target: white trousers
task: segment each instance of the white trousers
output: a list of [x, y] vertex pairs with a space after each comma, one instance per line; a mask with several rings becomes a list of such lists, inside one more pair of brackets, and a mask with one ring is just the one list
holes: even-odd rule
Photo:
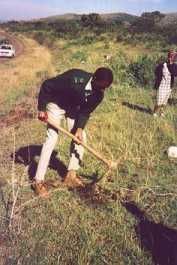
[[[51, 155], [54, 149], [58, 139], [58, 131], [51, 126], [49, 124], [47, 127], [47, 136], [44, 144], [43, 145], [38, 165], [35, 177], [35, 181], [39, 182], [43, 181], [48, 167]], [[70, 159], [68, 167], [68, 170], [78, 170], [80, 167], [80, 163], [82, 160], [84, 152], [84, 149], [82, 145], [79, 145], [73, 142], [71, 143], [70, 154]], [[47, 110], [48, 116], [52, 118], [59, 126], [61, 122], [65, 117], [65, 110], [61, 109], [57, 105], [53, 103], [49, 103], [47, 106]], [[70, 131], [72, 130], [74, 126], [75, 120], [68, 117], [66, 117], [68, 130]], [[86, 134], [84, 130], [83, 133], [83, 142], [86, 142]]]

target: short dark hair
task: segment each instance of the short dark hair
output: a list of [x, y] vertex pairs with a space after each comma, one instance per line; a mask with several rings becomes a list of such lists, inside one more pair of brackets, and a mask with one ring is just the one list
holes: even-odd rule
[[107, 81], [110, 85], [113, 81], [113, 74], [111, 69], [105, 67], [101, 67], [97, 69], [94, 74], [95, 79], [101, 81]]

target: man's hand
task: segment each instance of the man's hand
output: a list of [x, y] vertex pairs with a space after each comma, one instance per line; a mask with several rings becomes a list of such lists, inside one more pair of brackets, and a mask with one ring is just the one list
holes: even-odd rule
[[44, 122], [47, 122], [48, 117], [47, 112], [41, 111], [39, 111], [38, 114], [38, 119]]
[[76, 138], [77, 136], [78, 140], [83, 141], [83, 132], [82, 128], [78, 128], [76, 131], [75, 136]]

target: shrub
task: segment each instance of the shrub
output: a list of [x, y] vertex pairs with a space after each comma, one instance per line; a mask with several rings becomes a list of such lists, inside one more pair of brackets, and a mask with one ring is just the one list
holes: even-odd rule
[[46, 38], [45, 34], [42, 32], [36, 32], [33, 34], [33, 38], [41, 45], [43, 45], [44, 42]]
[[131, 63], [128, 68], [128, 72], [132, 75], [135, 82], [140, 85], [145, 86], [152, 86], [154, 81], [154, 72], [156, 61], [156, 59], [151, 57], [147, 55], [143, 55], [143, 56], [138, 57], [136, 61]]
[[111, 59], [110, 66], [113, 71], [114, 75], [114, 80], [120, 83], [125, 83], [132, 84], [133, 79], [132, 78], [132, 77], [128, 71], [129, 66], [129, 62], [126, 56], [123, 52], [119, 52]]
[[82, 45], [86, 45], [91, 44], [96, 41], [96, 37], [93, 33], [92, 35], [89, 35], [83, 36], [81, 40], [80, 41], [81, 46]]
[[51, 32], [41, 31], [37, 31], [33, 33], [32, 32], [32, 37], [41, 45], [43, 45], [50, 48], [51, 46], [52, 48], [55, 42], [56, 38], [55, 34]]

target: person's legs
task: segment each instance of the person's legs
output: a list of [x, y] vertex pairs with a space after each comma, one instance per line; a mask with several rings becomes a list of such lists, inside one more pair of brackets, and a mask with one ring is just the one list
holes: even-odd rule
[[41, 182], [44, 181], [44, 177], [47, 170], [47, 169], [50, 159], [52, 153], [54, 148], [57, 141], [58, 136], [58, 132], [50, 126], [48, 124], [47, 129], [47, 135], [45, 143], [44, 143], [42, 148], [40, 157], [36, 173], [35, 177], [35, 181], [37, 182]]
[[160, 109], [160, 106], [156, 105], [155, 104], [153, 114], [158, 114]]
[[153, 113], [154, 116], [163, 116], [165, 105], [161, 104], [163, 105], [155, 105]]
[[[84, 153], [84, 147], [81, 145], [77, 144], [73, 141], [71, 142], [70, 151], [70, 159], [68, 167], [68, 170], [78, 170], [82, 161]], [[67, 118], [67, 123], [69, 131], [73, 131], [71, 130], [73, 129], [75, 120], [70, 118]], [[83, 131], [83, 142], [86, 143], [86, 134], [84, 130]]]
[[[39, 161], [35, 177], [35, 189], [36, 193], [42, 196], [44, 195], [44, 197], [46, 192], [47, 194], [47, 190], [45, 193], [45, 189], [44, 185], [41, 185], [44, 183], [44, 179], [50, 159], [52, 153], [57, 141], [58, 137], [58, 131], [54, 128], [52, 126], [48, 125], [47, 128], [47, 135], [45, 143], [43, 145]], [[53, 103], [49, 103], [47, 106], [47, 110], [48, 116], [52, 118], [56, 123], [60, 124], [61, 121], [64, 116], [65, 112], [64, 110], [60, 109], [57, 105]]]
[[171, 94], [171, 89], [167, 89], [164, 94], [163, 100], [161, 105], [160, 112], [160, 116], [164, 116], [164, 112], [168, 102], [168, 100]]
[[160, 112], [159, 110], [160, 116], [164, 117], [164, 113], [166, 108], [166, 104], [162, 104], [164, 105], [161, 105]]
[[[68, 173], [64, 181], [68, 186], [83, 186], [83, 184], [76, 175], [76, 171], [80, 168], [80, 165], [82, 161], [84, 153], [84, 147], [81, 145], [77, 144], [73, 141], [71, 142], [70, 151], [70, 159], [68, 167]], [[67, 118], [67, 123], [69, 131], [73, 132], [72, 131], [74, 127], [75, 120], [68, 117]], [[83, 133], [83, 142], [86, 143], [86, 134], [84, 130]]]
[[167, 104], [169, 98], [171, 94], [171, 89], [169, 88], [163, 87], [159, 89], [157, 93], [157, 104], [155, 105], [153, 115], [155, 116], [159, 115], [160, 116], [164, 116], [164, 111]]

